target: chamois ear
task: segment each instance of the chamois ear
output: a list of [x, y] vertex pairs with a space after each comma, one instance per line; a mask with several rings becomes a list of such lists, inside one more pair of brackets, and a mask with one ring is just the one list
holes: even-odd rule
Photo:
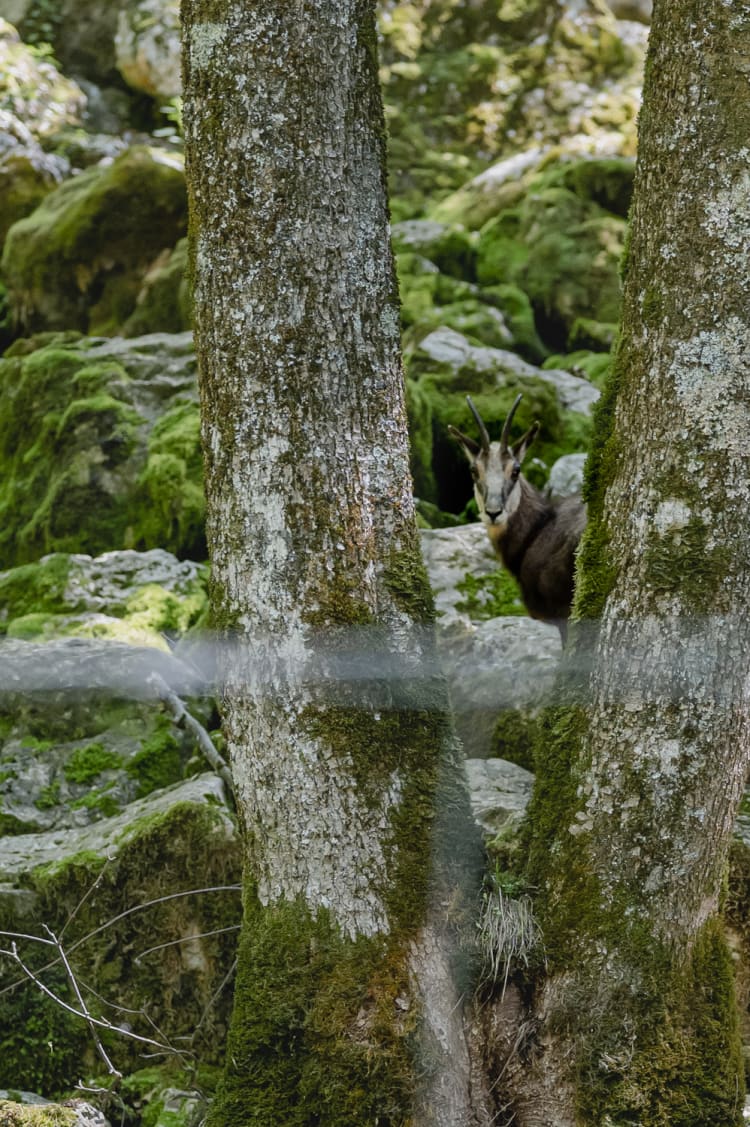
[[480, 452], [481, 448], [474, 440], [465, 435], [452, 425], [448, 425], [447, 430], [450, 435], [462, 448], [469, 462], [473, 464]]
[[512, 451], [514, 457], [519, 464], [522, 463], [527, 451], [540, 429], [540, 424], [537, 420], [529, 429], [523, 437], [513, 446]]

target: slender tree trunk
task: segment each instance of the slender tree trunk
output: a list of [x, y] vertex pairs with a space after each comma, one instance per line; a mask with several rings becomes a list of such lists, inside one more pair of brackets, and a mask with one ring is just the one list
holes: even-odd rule
[[750, 56], [750, 3], [717, 0], [656, 0], [652, 24], [626, 278], [623, 323], [613, 378], [599, 410], [596, 439], [588, 471], [589, 523], [579, 563], [577, 625], [566, 663], [567, 699], [550, 719], [532, 812], [530, 880], [537, 887], [549, 972], [535, 999], [536, 1032], [523, 1069], [516, 1063], [518, 1125], [638, 1124], [642, 1127], [724, 1127], [741, 1122], [743, 1085], [731, 972], [719, 911], [728, 845], [748, 766], [748, 684], [750, 645], [750, 401], [747, 366], [750, 349], [750, 274], [746, 263], [750, 210], [748, 60]]
[[400, 364], [397, 303], [384, 186], [384, 125], [378, 83], [373, 4], [368, 0], [266, 0], [232, 5], [222, 0], [183, 0], [186, 138], [214, 612], [219, 630], [235, 641], [224, 669], [223, 715], [247, 846], [245, 918], [224, 1090], [211, 1124], [446, 1124], [470, 1124], [469, 1071], [449, 929], [439, 920], [464, 911], [460, 892], [473, 842], [461, 772], [432, 648], [431, 599], [416, 537]]

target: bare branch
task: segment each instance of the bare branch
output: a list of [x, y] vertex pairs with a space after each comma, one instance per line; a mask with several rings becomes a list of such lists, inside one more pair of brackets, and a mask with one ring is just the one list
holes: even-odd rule
[[146, 680], [157, 688], [160, 699], [169, 709], [175, 722], [178, 726], [191, 732], [212, 769], [222, 780], [229, 797], [234, 801], [234, 786], [230, 770], [220, 755], [205, 728], [189, 712], [181, 699], [158, 673], [151, 673]]
[[94, 1020], [87, 1007], [80, 990], [76, 979], [61, 943], [49, 927], [45, 924], [42, 925], [57, 949], [66, 971], [70, 983], [89, 1028], [97, 1050], [105, 1065], [109, 1074], [117, 1078], [121, 1078], [122, 1074], [113, 1064], [105, 1049], [97, 1032]]
[[242, 925], [238, 924], [191, 935], [183, 936], [151, 947], [135, 956], [134, 963], [139, 964], [141, 959], [154, 952], [195, 940], [209, 937], [233, 931], [239, 931]]
[[184, 1055], [189, 1055], [188, 1051], [162, 1044], [150, 1038], [147, 1038], [117, 1026], [103, 1019], [96, 1018], [86, 1012], [82, 1012], [67, 1003], [51, 990], [23, 961], [17, 951], [14, 943], [10, 951], [5, 950], [0, 952], [9, 956], [16, 962], [28, 979], [36, 985], [43, 993], [67, 1012], [81, 1018], [89, 1023], [140, 1043], [155, 1047], [161, 1053]]
[[[192, 895], [226, 891], [241, 892], [242, 885], [231, 885], [227, 886], [213, 886], [196, 889], [192, 889], [165, 895], [134, 906], [111, 918], [70, 945], [67, 951], [72, 952], [89, 940], [114, 924], [134, 913], [167, 901]], [[21, 938], [54, 946], [51, 942], [38, 936], [28, 935], [20, 935], [9, 932], [0, 932], [0, 935], [5, 935], [11, 938]], [[0, 990], [0, 997], [16, 988], [25, 980], [21, 979], [9, 984]], [[60, 962], [59, 956], [39, 969], [38, 973], [42, 974]], [[0, 949], [0, 954], [9, 952]]]

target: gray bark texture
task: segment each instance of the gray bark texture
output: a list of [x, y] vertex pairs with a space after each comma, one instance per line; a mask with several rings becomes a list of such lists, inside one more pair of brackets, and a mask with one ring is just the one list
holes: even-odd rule
[[534, 803], [529, 877], [537, 888], [550, 968], [533, 1006], [533, 1047], [511, 1069], [519, 1083], [515, 1124], [527, 1127], [635, 1123], [645, 1127], [725, 1127], [742, 1121], [742, 1076], [729, 961], [718, 914], [728, 846], [748, 767], [748, 690], [750, 670], [750, 402], [746, 361], [750, 351], [750, 276], [747, 253], [750, 224], [750, 3], [725, 0], [656, 0], [651, 31], [625, 286], [623, 324], [612, 381], [602, 400], [587, 478], [590, 521], [579, 559], [575, 634], [565, 663], [569, 697], [550, 718]]
[[[442, 904], [464, 877], [472, 837], [465, 791], [441, 680], [435, 672], [429, 591], [416, 537], [399, 346], [398, 309], [384, 184], [385, 134], [378, 82], [374, 11], [370, 0], [268, 0], [240, 5], [214, 0], [183, 0], [186, 147], [214, 610], [217, 628], [229, 642], [223, 670], [223, 717], [247, 848], [246, 915], [225, 1089], [212, 1123], [316, 1124], [427, 1123], [453, 1127], [474, 1122], [469, 1105], [469, 1065]], [[453, 858], [450, 875], [438, 856]]]

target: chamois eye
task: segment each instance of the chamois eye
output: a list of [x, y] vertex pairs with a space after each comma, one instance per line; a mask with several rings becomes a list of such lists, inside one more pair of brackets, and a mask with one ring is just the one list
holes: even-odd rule
[[519, 463], [514, 463], [511, 475], [511, 480], [515, 482], [518, 478], [520, 474], [520, 468], [521, 468]]

